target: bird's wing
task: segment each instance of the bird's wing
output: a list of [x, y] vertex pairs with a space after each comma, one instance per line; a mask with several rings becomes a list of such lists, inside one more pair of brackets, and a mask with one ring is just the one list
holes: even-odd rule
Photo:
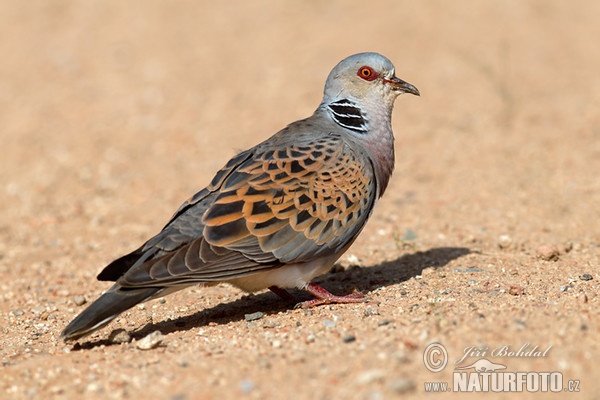
[[302, 262], [339, 252], [358, 235], [375, 202], [375, 180], [372, 165], [364, 153], [357, 151], [339, 135], [330, 134], [319, 138], [297, 135], [290, 140], [289, 135], [277, 137], [235, 157], [219, 172], [208, 187], [184, 203], [164, 229], [137, 251], [141, 257], [119, 277], [118, 283], [125, 287], [162, 286], [233, 279], [293, 262]]

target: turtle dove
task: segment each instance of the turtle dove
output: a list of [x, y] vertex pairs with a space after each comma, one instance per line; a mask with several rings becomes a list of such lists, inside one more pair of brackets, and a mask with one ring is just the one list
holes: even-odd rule
[[332, 70], [327, 79], [322, 102], [312, 116], [293, 123], [258, 145], [233, 157], [215, 176], [209, 185], [184, 203], [160, 232], [134, 251], [112, 262], [99, 273], [98, 280], [116, 282], [66, 327], [60, 336], [66, 340], [75, 340], [101, 328], [121, 313], [139, 303], [197, 284], [208, 286], [220, 283], [228, 283], [250, 292], [269, 288], [282, 296], [286, 288], [304, 289], [316, 297], [303, 303], [305, 307], [321, 304], [364, 301], [364, 296], [357, 292], [344, 296], [336, 296], [310, 281], [327, 272], [354, 241], [363, 228], [378, 198], [384, 193], [394, 167], [394, 139], [391, 124], [392, 105], [400, 93], [420, 94], [417, 88], [395, 76], [394, 65], [385, 57], [376, 53], [360, 53], [344, 59]]

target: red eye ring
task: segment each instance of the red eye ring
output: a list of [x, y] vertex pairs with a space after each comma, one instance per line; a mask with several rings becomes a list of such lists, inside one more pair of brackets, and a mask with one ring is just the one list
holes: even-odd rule
[[378, 75], [371, 67], [367, 66], [364, 66], [358, 69], [357, 75], [361, 78], [368, 81], [372, 81], [376, 79]]

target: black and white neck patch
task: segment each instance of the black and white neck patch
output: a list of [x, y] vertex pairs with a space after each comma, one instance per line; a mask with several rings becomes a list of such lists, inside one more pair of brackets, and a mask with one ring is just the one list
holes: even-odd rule
[[362, 111], [358, 105], [347, 99], [342, 99], [328, 105], [328, 108], [335, 122], [345, 128], [361, 133], [367, 132], [368, 128], [368, 121], [365, 114]]

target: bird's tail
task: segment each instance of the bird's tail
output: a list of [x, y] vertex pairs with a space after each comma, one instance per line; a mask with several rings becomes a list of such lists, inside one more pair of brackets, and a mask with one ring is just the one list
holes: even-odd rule
[[66, 341], [78, 339], [104, 326], [120, 314], [130, 308], [153, 297], [164, 288], [159, 287], [153, 288], [123, 289], [120, 285], [116, 284], [94, 302], [71, 322], [63, 331], [60, 336]]

